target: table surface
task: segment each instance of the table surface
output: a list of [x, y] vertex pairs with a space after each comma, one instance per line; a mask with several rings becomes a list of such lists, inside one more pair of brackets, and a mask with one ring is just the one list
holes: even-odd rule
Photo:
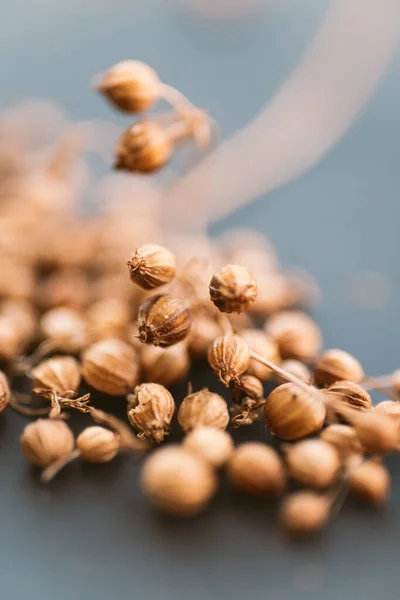
[[[393, 478], [392, 500], [387, 510], [379, 514], [348, 503], [322, 538], [301, 546], [290, 544], [275, 527], [275, 506], [241, 499], [223, 485], [214, 502], [201, 517], [183, 522], [155, 515], [141, 496], [137, 484], [139, 464], [128, 455], [100, 468], [71, 465], [49, 488], [42, 488], [19, 452], [18, 437], [26, 421], [8, 410], [0, 422], [1, 525], [0, 542], [2, 596], [8, 600], [82, 600], [137, 597], [147, 600], [179, 597], [200, 600], [218, 597], [284, 600], [310, 598], [333, 600], [340, 598], [398, 600], [398, 538], [400, 519], [400, 465], [395, 457], [390, 462]], [[29, 96], [47, 97], [63, 104], [73, 119], [112, 118], [111, 111], [88, 88], [89, 77], [118, 60], [132, 56], [148, 61], [169, 81], [211, 112], [219, 123], [224, 137], [249, 120], [287, 77], [312, 36], [328, 3], [320, 0], [269, 2], [261, 13], [240, 23], [203, 22], [171, 0], [97, 1], [4, 0], [0, 7], [0, 70], [1, 102], [5, 107]], [[399, 120], [400, 82], [398, 53], [375, 95], [345, 138], [309, 173], [219, 224], [214, 231], [237, 225], [254, 226], [266, 233], [276, 245], [284, 265], [302, 267], [316, 276], [323, 297], [314, 314], [323, 329], [326, 347], [341, 347], [359, 356], [369, 374], [385, 373], [399, 367], [400, 332], [399, 217], [400, 151]], [[353, 290], [355, 275], [364, 282], [366, 303], [355, 302]], [[254, 429], [237, 432], [237, 439], [266, 438], [261, 424]], [[209, 381], [198, 370], [194, 382]], [[379, 290], [369, 291], [370, 281], [379, 283]]]

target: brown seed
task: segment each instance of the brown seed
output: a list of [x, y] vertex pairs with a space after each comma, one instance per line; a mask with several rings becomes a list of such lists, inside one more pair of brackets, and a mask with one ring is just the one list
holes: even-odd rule
[[116, 151], [116, 156], [115, 169], [124, 170], [131, 172], [141, 172], [145, 173], [157, 171], [164, 166], [168, 162], [172, 155], [174, 148], [173, 140], [166, 128], [156, 121], [140, 121], [125, 130], [120, 138]]
[[103, 75], [97, 89], [117, 108], [122, 111], [129, 113], [133, 113], [150, 110], [160, 97], [160, 81], [156, 73], [151, 67], [144, 63], [136, 60], [125, 60], [116, 64]]
[[122, 298], [107, 297], [97, 301], [90, 306], [86, 314], [89, 332], [92, 340], [97, 341], [106, 338], [112, 337], [125, 338], [127, 330], [130, 324], [131, 318], [131, 308], [129, 302]]
[[186, 396], [180, 406], [177, 415], [178, 421], [183, 431], [188, 432], [199, 426], [209, 426], [221, 429], [225, 429], [229, 422], [229, 413], [226, 401], [219, 395], [210, 391], [206, 388]]
[[281, 495], [285, 487], [285, 473], [281, 459], [274, 449], [264, 444], [256, 442], [248, 442], [240, 445], [235, 451], [228, 464], [228, 476], [234, 487], [245, 492], [275, 497]]
[[58, 356], [43, 361], [31, 370], [31, 376], [33, 380], [33, 388], [51, 389], [61, 395], [68, 391], [77, 391], [81, 380], [81, 371], [79, 363], [75, 358], [68, 356]]
[[76, 444], [82, 459], [89, 462], [98, 463], [109, 462], [115, 457], [119, 449], [119, 440], [117, 435], [113, 432], [103, 427], [95, 425], [86, 428], [78, 437], [76, 441]]
[[372, 407], [372, 401], [368, 392], [358, 384], [348, 381], [338, 381], [329, 387], [325, 396], [325, 402], [327, 413], [327, 419], [331, 422], [335, 422], [338, 420], [346, 421], [345, 415], [341, 409], [351, 408], [362, 411], [367, 410]]
[[172, 297], [166, 294], [151, 296], [139, 308], [138, 320], [139, 336], [141, 341], [145, 343], [151, 343], [157, 346], [166, 347], [174, 344], [186, 338], [190, 330], [191, 324], [191, 313], [183, 299]]
[[358, 466], [350, 470], [348, 480], [351, 491], [375, 507], [379, 507], [386, 503], [390, 490], [390, 476], [386, 468], [381, 464], [372, 460], [367, 460]]
[[287, 496], [282, 503], [280, 513], [280, 521], [282, 526], [289, 534], [298, 537], [312, 535], [321, 530], [328, 522], [331, 508], [329, 500], [325, 497], [310, 491], [300, 491]]
[[340, 468], [340, 459], [337, 450], [330, 444], [322, 440], [317, 440], [305, 440], [287, 447], [285, 452], [288, 469], [290, 474], [296, 482], [304, 486], [321, 490], [327, 488], [334, 482], [338, 475]]
[[359, 361], [349, 353], [339, 349], [326, 350], [317, 360], [315, 367], [315, 380], [318, 385], [326, 387], [330, 386], [335, 382], [344, 380], [359, 383], [364, 377], [364, 371]]
[[0, 371], [0, 413], [2, 413], [7, 406], [9, 402], [10, 401], [11, 393], [8, 381], [6, 375], [2, 372], [4, 371]]
[[280, 313], [272, 316], [267, 322], [265, 328], [266, 332], [276, 341], [279, 347], [280, 353], [283, 358], [294, 358], [302, 360], [307, 360], [313, 358], [320, 350], [322, 343], [322, 338], [320, 329], [312, 319], [307, 314], [297, 311], [284, 311]]
[[380, 414], [373, 411], [358, 413], [349, 414], [350, 421], [353, 425], [359, 438], [365, 453], [370, 454], [384, 454], [396, 451], [399, 447], [400, 438], [399, 433], [400, 432], [398, 419], [384, 414]]
[[206, 358], [208, 350], [213, 341], [221, 335], [221, 329], [219, 324], [211, 316], [203, 314], [199, 314], [194, 317], [190, 333], [187, 339], [189, 353], [194, 360]]
[[[303, 363], [297, 360], [293, 359], [287, 359], [280, 364], [281, 368], [285, 371], [301, 380], [305, 382], [311, 382], [311, 374], [307, 366]], [[275, 374], [275, 379], [278, 385], [280, 385], [287, 382], [287, 380], [282, 378], [279, 374]]]
[[222, 268], [219, 272], [215, 273], [210, 281], [209, 290], [211, 300], [221, 312], [230, 313], [240, 313], [250, 308], [254, 303], [257, 296], [257, 285], [256, 281], [250, 272], [244, 266], [228, 264]]
[[162, 246], [151, 244], [145, 244], [138, 248], [130, 261], [127, 261], [132, 281], [144, 289], [152, 289], [169, 283], [175, 277], [176, 271], [176, 261], [174, 255], [168, 250]]
[[86, 322], [79, 312], [71, 308], [65, 307], [59, 307], [47, 311], [42, 317], [39, 323], [42, 335], [46, 339], [51, 339], [59, 350], [69, 353], [75, 353], [80, 351], [88, 344], [88, 335]]
[[374, 411], [378, 413], [380, 413], [388, 415], [399, 415], [400, 417], [400, 404], [397, 402], [391, 400], [387, 400], [381, 402], [374, 407]]
[[[250, 351], [259, 354], [264, 358], [278, 365], [280, 364], [280, 358], [278, 346], [275, 341], [262, 331], [251, 329], [246, 329], [241, 332], [240, 336], [247, 342]], [[273, 372], [267, 367], [254, 359], [250, 359], [249, 365], [247, 369], [247, 373], [255, 376], [259, 379], [265, 381], [269, 379], [273, 376]]]
[[145, 383], [136, 387], [133, 394], [128, 396], [128, 417], [131, 423], [139, 432], [139, 437], [147, 437], [159, 443], [170, 433], [172, 419], [175, 412], [175, 403], [173, 398], [169, 391], [161, 385], [154, 383]]
[[244, 395], [250, 398], [256, 400], [261, 400], [264, 396], [264, 390], [262, 382], [258, 378], [253, 375], [250, 375], [246, 373], [240, 377], [240, 382], [237, 387], [242, 391]]
[[49, 465], [62, 457], [71, 453], [74, 447], [74, 438], [71, 431], [64, 421], [47, 419], [38, 419], [38, 420], [26, 426], [20, 438], [21, 448], [26, 459], [34, 465], [44, 467]]
[[135, 350], [127, 343], [115, 338], [108, 338], [95, 343], [88, 347], [83, 354], [82, 359], [82, 368], [83, 376], [88, 384], [97, 390], [112, 396], [125, 395], [133, 389], [137, 383], [139, 371], [138, 360]]
[[191, 516], [201, 511], [209, 502], [217, 487], [217, 481], [212, 469], [205, 461], [183, 448], [175, 445], [171, 445], [158, 450], [145, 460], [141, 475], [141, 487], [143, 492], [155, 507], [167, 513], [179, 516]]
[[283, 440], [292, 441], [317, 433], [322, 428], [326, 413], [323, 399], [318, 396], [312, 388], [308, 392], [294, 383], [287, 383], [279, 386], [269, 394], [264, 406], [265, 425], [273, 435]]
[[230, 458], [234, 450], [234, 445], [231, 436], [226, 432], [215, 427], [205, 426], [199, 426], [194, 429], [184, 438], [183, 443], [184, 448], [195, 453], [213, 467], [218, 468], [222, 467]]
[[167, 348], [162, 348], [149, 345], [142, 347], [141, 354], [141, 361], [143, 380], [161, 384], [167, 388], [177, 383], [186, 377], [190, 368], [190, 360], [185, 342], [184, 341]]
[[362, 454], [362, 447], [360, 441], [354, 428], [348, 425], [338, 424], [332, 424], [327, 427], [321, 432], [320, 439], [334, 446], [339, 454], [342, 461], [346, 461], [350, 458]]
[[233, 334], [226, 334], [214, 340], [208, 351], [208, 361], [211, 367], [224, 385], [228, 387], [231, 381], [239, 382], [239, 378], [247, 369], [249, 364], [250, 356], [248, 345], [240, 336]]

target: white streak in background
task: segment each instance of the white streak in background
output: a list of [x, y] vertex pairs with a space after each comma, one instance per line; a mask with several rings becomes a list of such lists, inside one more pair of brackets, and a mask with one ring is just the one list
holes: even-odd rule
[[167, 226], [173, 228], [200, 228], [209, 223], [218, 220], [259, 196], [284, 184], [308, 170], [343, 136], [378, 84], [397, 46], [400, 36], [400, 0], [333, 0], [312, 44], [300, 64], [261, 114], [248, 126], [240, 130], [204, 159], [172, 188], [165, 204]]

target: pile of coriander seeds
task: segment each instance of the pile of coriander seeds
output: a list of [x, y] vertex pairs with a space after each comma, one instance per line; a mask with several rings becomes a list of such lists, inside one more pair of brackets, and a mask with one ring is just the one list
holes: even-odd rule
[[[166, 165], [178, 142], [208, 144], [213, 127], [205, 112], [188, 101], [180, 92], [162, 82], [151, 68], [134, 60], [119, 63], [98, 79], [97, 87], [117, 109], [129, 114], [147, 112], [161, 99], [169, 101], [172, 110], [139, 119], [124, 132], [116, 148], [116, 169], [130, 172], [124, 179], [119, 172], [95, 184], [105, 200], [96, 215], [82, 217], [78, 210], [85, 193], [76, 174], [87, 168], [81, 129], [66, 124], [57, 140], [42, 139], [47, 112], [21, 108], [17, 118], [0, 120], [0, 361], [0, 411], [16, 410], [30, 420], [21, 434], [21, 449], [27, 460], [39, 469], [42, 483], [49, 482], [72, 461], [110, 462], [121, 452], [143, 455], [139, 486], [155, 509], [178, 516], [193, 516], [208, 508], [224, 471], [231, 485], [242, 493], [277, 501], [277, 520], [290, 535], [307, 536], [322, 530], [350, 492], [375, 508], [386, 504], [391, 478], [382, 461], [387, 454], [398, 451], [400, 440], [400, 372], [376, 379], [367, 376], [358, 360], [342, 349], [323, 350], [322, 331], [304, 310], [315, 291], [311, 279], [301, 274], [282, 271], [271, 243], [257, 232], [234, 230], [214, 240], [165, 232], [159, 216], [163, 195], [158, 187], [130, 173], [154, 171]], [[266, 429], [279, 441], [275, 446], [257, 441], [234, 445], [235, 428], [252, 427], [257, 420], [264, 420]], [[190, 389], [191, 369], [204, 361], [226, 390], [224, 397], [212, 389]], [[87, 414], [94, 422], [75, 438], [68, 422], [76, 411]], [[184, 380], [190, 384], [185, 398], [173, 397], [171, 387]], [[175, 419], [182, 432], [181, 444], [167, 443]], [[113, 404], [122, 402], [126, 405], [125, 421], [113, 415]], [[109, 396], [108, 411], [98, 409], [95, 397], [100, 393]], [[369, 393], [376, 388], [387, 398], [373, 407]], [[17, 392], [19, 378], [29, 380], [31, 393]], [[90, 391], [82, 394], [82, 380]]]

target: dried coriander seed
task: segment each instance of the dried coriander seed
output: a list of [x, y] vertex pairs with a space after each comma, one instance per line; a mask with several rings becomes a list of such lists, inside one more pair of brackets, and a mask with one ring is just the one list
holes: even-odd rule
[[41, 362], [31, 370], [31, 374], [34, 388], [39, 388], [52, 390], [61, 395], [69, 391], [76, 392], [79, 387], [81, 379], [81, 369], [79, 363], [75, 358], [68, 356], [56, 356]]
[[272, 448], [264, 444], [256, 442], [248, 442], [240, 445], [234, 452], [228, 464], [228, 476], [234, 487], [242, 491], [258, 495], [264, 495], [274, 497], [281, 495], [285, 487], [285, 473], [282, 461], [276, 451]]
[[143, 346], [140, 353], [143, 380], [149, 382], [158, 383], [166, 387], [169, 387], [177, 383], [186, 377], [189, 371], [191, 363], [185, 341], [166, 348], [162, 348], [150, 345]]
[[349, 353], [339, 349], [326, 350], [317, 360], [315, 367], [315, 380], [317, 384], [324, 387], [328, 387], [338, 381], [344, 380], [359, 383], [364, 377], [364, 371], [359, 361]]
[[255, 279], [249, 271], [244, 266], [228, 264], [222, 268], [219, 272], [215, 273], [210, 281], [209, 290], [211, 300], [221, 312], [230, 313], [240, 313], [250, 308], [254, 303], [257, 296], [257, 284]]
[[321, 429], [324, 423], [326, 412], [324, 403], [322, 397], [320, 398], [311, 387], [309, 392], [294, 383], [287, 383], [279, 386], [270, 393], [264, 405], [264, 409], [265, 425], [275, 437], [288, 441], [294, 441], [316, 433]]
[[113, 396], [125, 395], [133, 389], [138, 382], [139, 368], [137, 355], [135, 351], [130, 345], [123, 341], [115, 338], [108, 338], [95, 343], [88, 347], [83, 354], [82, 359], [82, 370], [83, 376], [87, 383], [97, 390]]
[[370, 504], [376, 507], [380, 507], [386, 503], [390, 492], [390, 476], [386, 468], [380, 463], [373, 460], [367, 460], [356, 467], [351, 469], [348, 477], [349, 487], [352, 492]]
[[94, 463], [110, 462], [118, 453], [120, 446], [118, 437], [113, 431], [97, 425], [96, 425], [85, 428], [77, 438], [76, 443], [79, 454], [83, 460]]
[[334, 446], [338, 453], [342, 461], [346, 461], [350, 458], [358, 456], [362, 454], [362, 447], [360, 441], [354, 428], [348, 425], [340, 424], [332, 424], [325, 428], [320, 435], [320, 439]]
[[146, 111], [150, 109], [158, 100], [160, 96], [160, 81], [157, 74], [151, 67], [144, 63], [136, 60], [125, 60], [116, 64], [105, 73], [96, 87], [115, 107], [124, 112], [131, 113]]
[[191, 516], [198, 513], [207, 506], [217, 487], [217, 481], [212, 468], [202, 459], [185, 449], [176, 445], [173, 445], [159, 449], [146, 459], [141, 474], [141, 487], [145, 495], [155, 507], [167, 513], [179, 516]]
[[168, 129], [159, 122], [147, 120], [138, 122], [125, 130], [120, 138], [116, 151], [115, 169], [136, 172], [148, 173], [156, 171], [162, 168], [170, 159], [174, 150], [174, 141]]
[[383, 401], [376, 405], [373, 409], [375, 412], [393, 416], [400, 416], [400, 404], [397, 402], [390, 400], [385, 400], [387, 401]]
[[252, 399], [257, 400], [261, 400], [264, 396], [264, 388], [262, 382], [256, 376], [245, 373], [245, 374], [241, 376], [239, 384], [236, 384], [240, 391], [246, 396]]
[[35, 466], [45, 467], [72, 452], [74, 445], [74, 438], [71, 431], [64, 421], [47, 419], [38, 419], [38, 420], [26, 426], [20, 438], [21, 447], [25, 458]]
[[337, 450], [330, 444], [322, 440], [305, 440], [289, 446], [285, 450], [286, 463], [290, 474], [295, 481], [304, 486], [321, 490], [331, 486], [339, 474], [340, 466], [340, 459]]
[[132, 281], [144, 289], [151, 289], [159, 287], [168, 283], [175, 277], [176, 271], [176, 262], [175, 257], [172, 252], [161, 246], [153, 244], [145, 244], [136, 250], [131, 260], [127, 261]]
[[209, 315], [205, 314], [195, 314], [190, 333], [187, 339], [188, 349], [190, 354], [194, 360], [206, 359], [208, 350], [210, 346], [216, 338], [220, 336], [221, 332], [221, 327], [215, 319]]
[[282, 358], [293, 358], [303, 360], [311, 359], [317, 355], [322, 345], [322, 337], [320, 329], [317, 325], [307, 314], [297, 311], [283, 311], [270, 317], [265, 326], [266, 332], [277, 342]]
[[183, 441], [184, 448], [195, 453], [213, 467], [218, 468], [222, 467], [230, 458], [234, 450], [234, 445], [231, 436], [226, 432], [218, 428], [209, 426], [198, 426], [187, 434]]
[[[288, 373], [295, 376], [298, 379], [305, 382], [311, 382], [311, 374], [307, 366], [303, 363], [297, 360], [293, 359], [287, 359], [280, 364], [281, 368]], [[278, 385], [288, 382], [284, 379], [278, 374], [275, 374], [275, 379]]]
[[298, 537], [313, 535], [320, 531], [327, 523], [329, 519], [331, 510], [331, 503], [327, 497], [310, 491], [299, 491], [288, 496], [283, 500], [280, 511], [280, 521], [283, 528], [291, 535]]
[[247, 343], [240, 336], [233, 334], [227, 334], [215, 339], [208, 352], [208, 361], [211, 367], [224, 385], [228, 387], [231, 381], [238, 382], [241, 375], [247, 370], [250, 359], [250, 353]]
[[175, 403], [173, 398], [169, 391], [161, 385], [154, 383], [145, 383], [136, 387], [133, 394], [128, 396], [128, 417], [130, 422], [139, 432], [139, 437], [143, 437], [151, 439], [160, 444], [166, 435], [170, 433], [172, 419], [175, 412]]
[[373, 455], [376, 454], [384, 454], [396, 451], [399, 447], [400, 437], [399, 432], [400, 432], [398, 419], [384, 414], [380, 414], [373, 411], [359, 412], [352, 410], [347, 416], [354, 427], [358, 436], [365, 453]]
[[328, 404], [330, 399], [335, 399], [341, 401], [345, 405], [357, 410], [367, 410], [371, 408], [372, 402], [370, 395], [363, 387], [358, 384], [351, 381], [338, 381], [328, 387], [326, 396]]
[[178, 421], [183, 431], [188, 432], [200, 426], [209, 426], [221, 429], [225, 429], [229, 422], [229, 413], [226, 401], [219, 395], [210, 391], [206, 388], [186, 396], [180, 406], [177, 415]]
[[[240, 336], [247, 342], [250, 352], [254, 352], [262, 356], [266, 359], [278, 365], [280, 364], [280, 358], [278, 346], [274, 340], [268, 336], [265, 332], [253, 329], [246, 329], [241, 332]], [[249, 364], [246, 372], [251, 375], [255, 376], [263, 381], [271, 379], [273, 375], [273, 371], [266, 366], [255, 360], [250, 358]]]
[[66, 307], [59, 307], [50, 310], [45, 313], [40, 320], [39, 325], [42, 335], [49, 344], [52, 349], [57, 349], [64, 352], [73, 354], [81, 351], [88, 344], [88, 338], [87, 323], [80, 313], [74, 309]]
[[192, 320], [190, 311], [186, 303], [183, 299], [172, 297], [166, 294], [149, 297], [139, 308], [138, 320], [139, 336], [140, 340], [145, 343], [151, 343], [157, 346], [165, 347], [170, 346], [179, 342], [186, 338], [190, 330]]
[[131, 308], [129, 302], [123, 298], [113, 297], [106, 297], [91, 304], [86, 313], [87, 323], [90, 336], [92, 341], [98, 341], [102, 339], [113, 337], [117, 337], [122, 339], [127, 338], [126, 332], [130, 325], [131, 319]]
[[2, 413], [8, 405], [10, 401], [11, 396], [11, 392], [7, 377], [6, 376], [3, 371], [0, 371], [0, 413]]

